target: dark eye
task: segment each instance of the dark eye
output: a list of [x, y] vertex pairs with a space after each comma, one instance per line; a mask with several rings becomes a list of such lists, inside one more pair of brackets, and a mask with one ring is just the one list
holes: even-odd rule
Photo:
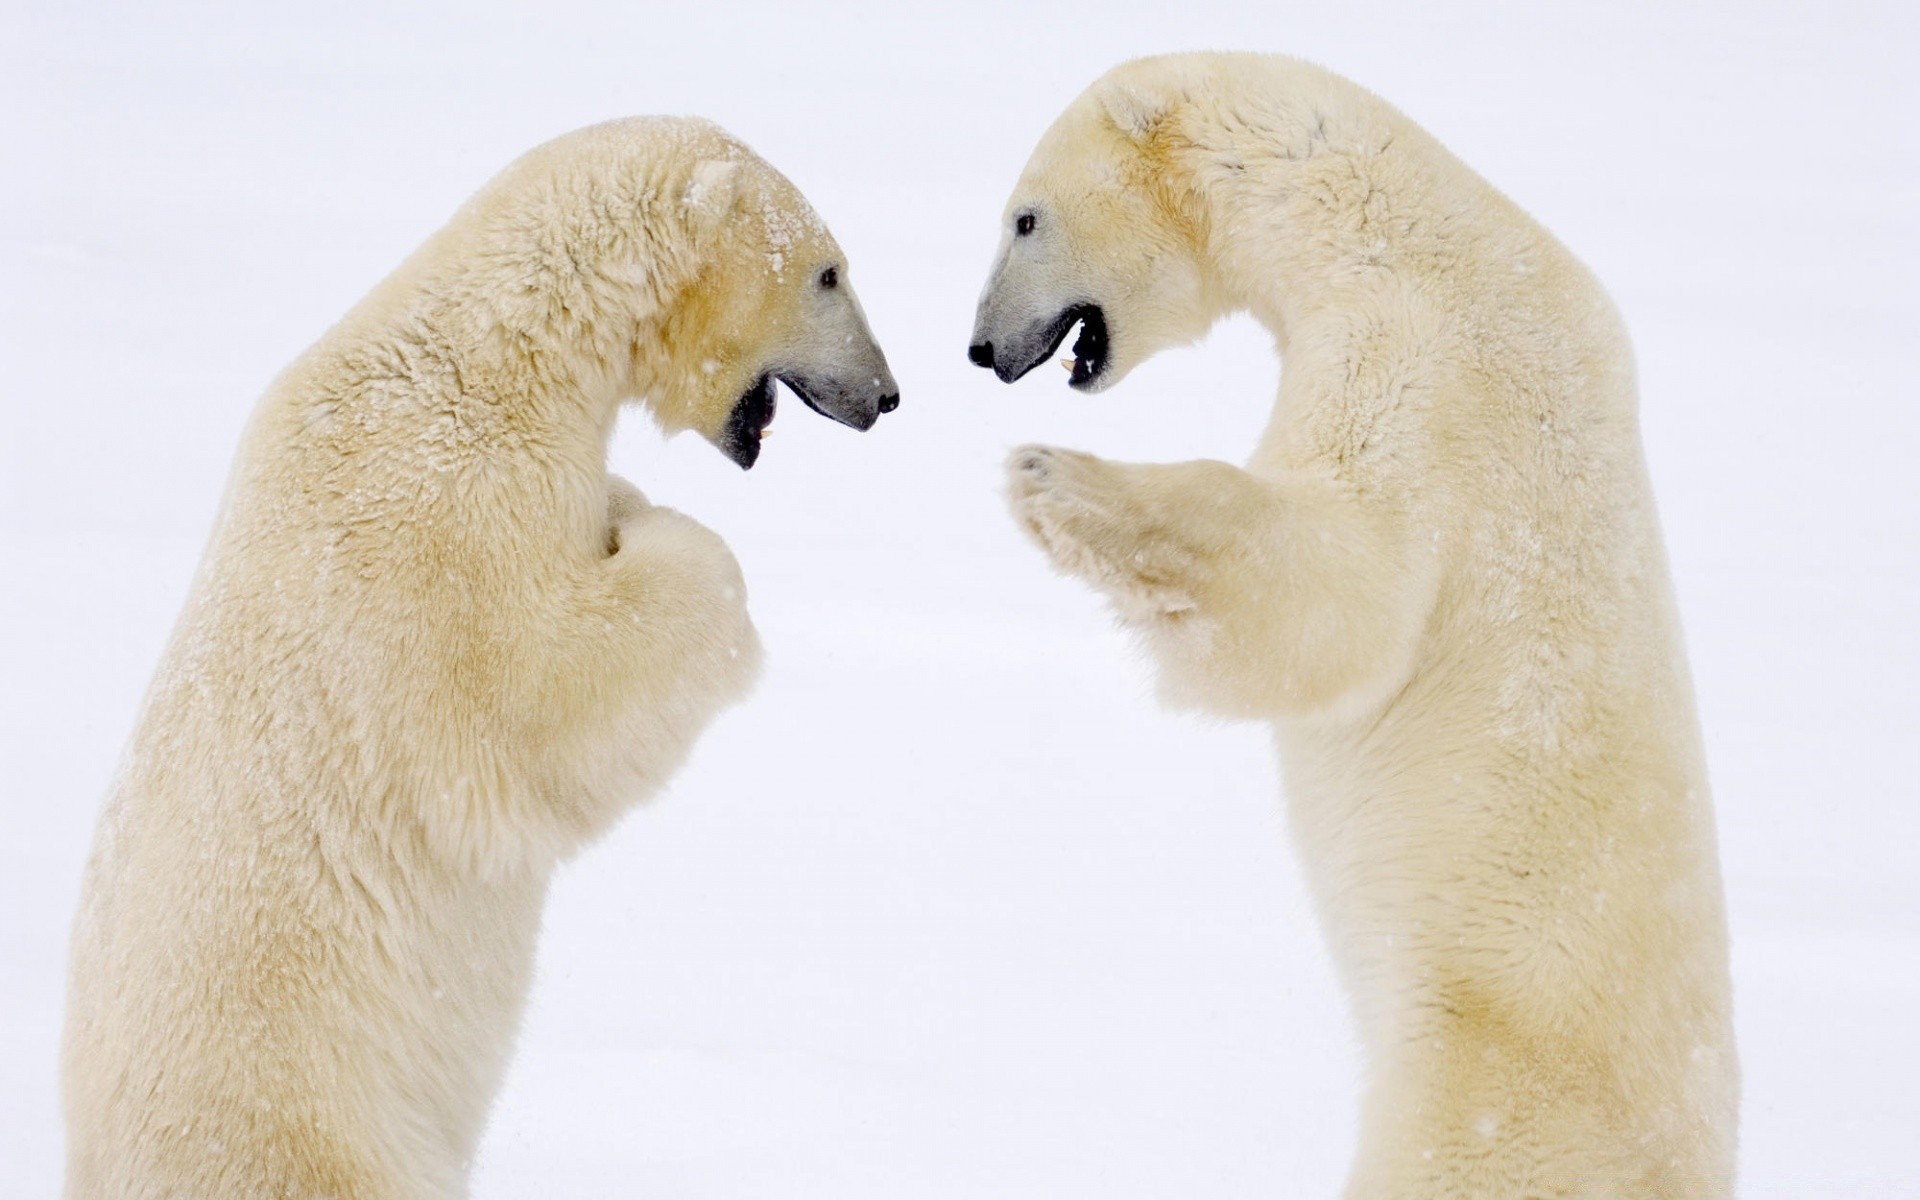
[[1018, 236], [1025, 236], [1030, 234], [1035, 226], [1035, 216], [1031, 213], [1021, 213], [1015, 220], [1015, 231]]
[[836, 288], [838, 280], [837, 269], [830, 265], [822, 271], [819, 277], [819, 284], [821, 288], [830, 290]]

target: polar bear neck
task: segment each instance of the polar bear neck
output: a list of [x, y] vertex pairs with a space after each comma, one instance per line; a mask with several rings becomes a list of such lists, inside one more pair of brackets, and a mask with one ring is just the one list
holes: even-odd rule
[[619, 223], [591, 217], [575, 222], [556, 221], [537, 232], [509, 229], [480, 254], [464, 258], [426, 300], [448, 340], [457, 344], [479, 376], [531, 400], [569, 401], [586, 407], [594, 428], [605, 429], [621, 402], [651, 390], [654, 356], [641, 352], [657, 344], [675, 298], [696, 272], [671, 206], [646, 193], [603, 204], [642, 211], [643, 220]]
[[452, 377], [467, 398], [511, 411], [516, 429], [557, 442], [603, 448], [622, 403], [651, 394], [668, 368], [661, 358], [662, 332], [679, 297], [698, 274], [698, 240], [678, 200], [693, 164], [665, 153], [657, 158], [576, 178], [535, 176], [519, 163], [491, 184], [356, 307], [316, 349], [337, 358], [364, 346], [391, 360], [401, 347], [407, 364], [428, 364]]
[[1178, 151], [1161, 160], [1174, 177], [1168, 190], [1195, 208], [1188, 218], [1200, 237], [1198, 251], [1225, 309], [1253, 313], [1285, 346], [1319, 312], [1346, 311], [1355, 292], [1416, 281], [1443, 285], [1520, 254], [1565, 256], [1553, 239], [1425, 131], [1381, 99], [1344, 79], [1301, 62], [1284, 69], [1226, 76], [1213, 84], [1220, 95], [1182, 108]]
[[696, 269], [674, 189], [683, 169], [669, 157], [634, 171], [573, 182], [571, 191], [505, 175], [487, 188], [352, 310], [276, 382], [257, 415], [235, 479], [243, 491], [279, 494], [298, 478], [324, 478], [353, 522], [400, 521], [398, 497], [410, 497], [407, 521], [423, 529], [460, 530], [450, 499], [479, 482], [537, 469], [550, 480], [539, 492], [552, 532], [585, 545], [604, 539], [606, 446], [622, 403], [646, 392], [668, 306]]
[[[1423, 452], [1428, 424], [1419, 407], [1441, 397], [1475, 397], [1474, 374], [1489, 360], [1525, 366], [1536, 401], [1524, 407], [1533, 426], [1601, 414], [1621, 428], [1632, 428], [1635, 406], [1630, 351], [1616, 312], [1588, 270], [1546, 230], [1399, 111], [1356, 85], [1313, 67], [1261, 58], [1249, 64], [1236, 61], [1192, 84], [1153, 162], [1162, 194], [1185, 207], [1180, 219], [1195, 232], [1195, 253], [1219, 312], [1248, 311], [1270, 329], [1284, 364], [1279, 402], [1255, 459], [1270, 466], [1331, 463], [1356, 480], [1390, 489], [1406, 477], [1405, 464], [1357, 448], [1393, 445], [1401, 457]], [[1390, 370], [1396, 386], [1387, 395], [1355, 362]], [[1457, 417], [1462, 422], [1499, 422], [1501, 413], [1492, 408]], [[1407, 427], [1387, 437], [1388, 423]]]

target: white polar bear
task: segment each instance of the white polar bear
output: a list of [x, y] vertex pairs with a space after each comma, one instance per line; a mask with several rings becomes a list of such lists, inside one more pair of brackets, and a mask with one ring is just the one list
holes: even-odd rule
[[578, 131], [520, 158], [276, 381], [250, 422], [209, 549], [104, 811], [76, 925], [64, 1064], [71, 1197], [430, 1197], [459, 1195], [527, 993], [541, 904], [552, 868], [675, 772], [708, 719], [747, 691], [760, 656], [737, 564], [715, 534], [606, 474], [605, 447], [621, 402], [639, 396], [666, 430], [697, 429], [744, 467], [754, 462], [779, 377], [816, 408], [861, 429], [898, 402], [891, 375], [848, 285], [837, 245], [792, 185], [718, 127], [688, 119], [630, 119]]
[[1631, 350], [1603, 289], [1559, 243], [1407, 118], [1364, 90], [1307, 63], [1257, 55], [1194, 55], [1135, 61], [1096, 82], [1045, 134], [1015, 190], [969, 354], [1010, 381], [1051, 355], [1077, 323], [1071, 384], [1098, 391], [1163, 346], [1191, 339], [1228, 311], [1250, 311], [1272, 331], [1285, 367], [1275, 412], [1248, 464], [1123, 465], [1043, 446], [1019, 449], [1009, 464], [1013, 510], [1059, 567], [1104, 589], [1153, 655], [1169, 701], [1273, 724], [1297, 836], [1363, 1036], [1371, 1074], [1350, 1198], [1719, 1197], [1732, 1187], [1738, 1083], [1715, 836], [1687, 671], [1638, 433]]

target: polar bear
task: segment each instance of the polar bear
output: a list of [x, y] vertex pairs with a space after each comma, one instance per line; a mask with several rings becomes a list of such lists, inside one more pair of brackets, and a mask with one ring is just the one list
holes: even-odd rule
[[760, 653], [735, 559], [716, 535], [607, 474], [604, 449], [621, 403], [639, 397], [665, 430], [698, 430], [743, 468], [755, 462], [780, 378], [813, 408], [862, 429], [899, 399], [833, 239], [791, 183], [718, 127], [691, 119], [629, 119], [574, 132], [518, 159], [273, 384], [247, 429], [213, 537], [102, 816], [76, 923], [64, 1063], [71, 1197], [438, 1197], [463, 1195], [468, 1163], [505, 1063], [528, 984], [543, 896], [553, 867], [670, 778], [709, 719], [749, 688]]
[[1014, 190], [969, 354], [1009, 382], [1050, 356], [1077, 325], [1069, 384], [1099, 392], [1158, 349], [1194, 338], [1225, 312], [1249, 311], [1271, 330], [1285, 368], [1271, 422], [1244, 469], [1212, 461], [1133, 466], [1039, 445], [1016, 450], [1008, 464], [1013, 512], [1059, 568], [1101, 588], [1149, 651], [1169, 703], [1272, 723], [1295, 833], [1362, 1036], [1370, 1072], [1349, 1196], [1357, 1200], [1523, 1197], [1723, 1197], [1732, 1186], [1738, 1088], [1721, 883], [1694, 706], [1638, 431], [1630, 346], [1606, 293], [1564, 247], [1403, 115], [1354, 84], [1299, 60], [1255, 55], [1182, 55], [1126, 63], [1091, 86], [1046, 132]]

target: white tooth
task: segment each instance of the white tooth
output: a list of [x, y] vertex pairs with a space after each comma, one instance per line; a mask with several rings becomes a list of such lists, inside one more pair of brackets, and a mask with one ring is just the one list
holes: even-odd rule
[[760, 439], [763, 440], [770, 435], [771, 432], [770, 427], [763, 427], [759, 432]]
[[1071, 358], [1063, 358], [1059, 360], [1061, 366], [1070, 373], [1074, 370], [1075, 360]]

